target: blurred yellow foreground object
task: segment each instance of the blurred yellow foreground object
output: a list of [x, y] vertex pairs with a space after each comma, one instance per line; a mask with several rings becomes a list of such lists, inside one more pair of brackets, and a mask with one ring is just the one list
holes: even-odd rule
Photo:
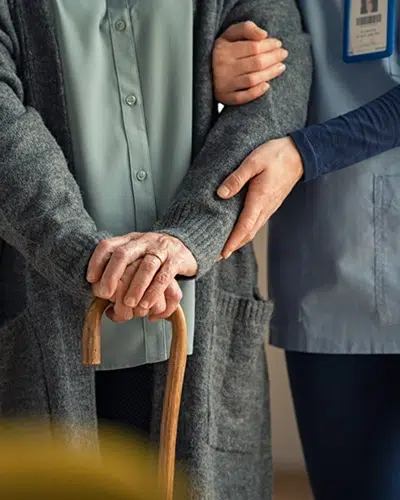
[[[50, 441], [47, 435], [38, 427], [20, 424], [18, 429], [0, 425], [0, 500], [26, 500], [30, 499], [57, 500], [71, 499], [78, 500], [162, 500], [163, 494], [158, 490], [157, 471], [157, 453], [149, 450], [149, 445], [144, 446], [140, 441], [128, 439], [111, 432], [102, 437], [102, 454], [100, 459], [98, 453], [88, 451], [84, 452], [71, 450], [56, 437]], [[178, 476], [176, 482], [174, 500], [184, 500], [188, 498], [182, 477]]]

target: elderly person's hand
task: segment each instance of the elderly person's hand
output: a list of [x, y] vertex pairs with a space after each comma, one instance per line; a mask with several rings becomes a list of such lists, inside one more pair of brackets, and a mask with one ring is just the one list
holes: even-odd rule
[[[129, 313], [123, 306], [135, 310], [132, 314], [144, 316], [151, 311], [153, 316], [159, 316], [160, 305], [158, 305], [154, 315], [153, 307], [161, 302], [166, 293], [167, 298], [173, 296], [169, 302], [174, 304], [179, 293], [173, 279], [178, 275], [189, 277], [195, 276], [198, 268], [196, 260], [187, 247], [178, 239], [166, 234], [152, 233], [131, 233], [126, 235], [102, 241], [95, 250], [90, 260], [87, 273], [87, 280], [93, 284], [93, 291], [96, 296], [107, 299], [113, 299], [117, 302], [115, 307], [119, 319], [120, 315], [128, 317]], [[171, 306], [167, 309], [172, 313]]]
[[[177, 281], [174, 278], [171, 283], [164, 292], [150, 309], [145, 309], [139, 305], [135, 308], [129, 307], [124, 304], [125, 296], [135, 274], [144, 259], [139, 259], [127, 267], [117, 286], [117, 289], [110, 301], [114, 304], [106, 310], [106, 314], [109, 319], [116, 323], [126, 322], [139, 317], [148, 317], [150, 321], [156, 321], [169, 318], [176, 310], [182, 298], [182, 292]], [[94, 296], [99, 295], [96, 292], [98, 285], [94, 284], [93, 287]]]
[[294, 143], [289, 137], [273, 140], [260, 146], [251, 153], [238, 169], [229, 176], [221, 185], [218, 190], [218, 195], [223, 199], [228, 199], [234, 196], [249, 182], [248, 191], [243, 210], [222, 252], [222, 257], [227, 258], [234, 252], [251, 241], [271, 216], [280, 206], [300, 179], [304, 172], [302, 159]]
[[260, 28], [254, 22], [248, 21], [243, 23], [232, 25], [216, 40], [213, 53], [213, 69], [215, 96], [220, 103], [228, 105], [236, 105], [246, 103], [262, 96], [269, 88], [268, 82], [282, 74], [286, 70], [283, 62], [289, 53], [282, 46], [282, 42], [274, 38], [269, 38], [267, 32]]

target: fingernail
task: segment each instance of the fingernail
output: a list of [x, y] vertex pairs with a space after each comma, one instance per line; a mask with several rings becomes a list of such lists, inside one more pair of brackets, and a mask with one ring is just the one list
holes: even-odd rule
[[232, 252], [228, 252], [225, 256], [225, 260], [229, 259], [232, 254]]
[[286, 69], [286, 65], [284, 64], [279, 64], [278, 68], [280, 72], [281, 71], [284, 71]]
[[94, 281], [95, 277], [92, 273], [88, 273], [90, 274], [87, 274], [87, 281], [91, 282]]
[[276, 47], [278, 48], [282, 47], [282, 42], [278, 40], [276, 43]]
[[140, 307], [144, 308], [145, 309], [149, 309], [150, 304], [149, 301], [145, 300], [140, 303]]
[[136, 301], [132, 298], [127, 298], [124, 300], [124, 304], [128, 307], [134, 308], [136, 305]]
[[101, 285], [99, 288], [99, 295], [102, 297], [107, 297], [108, 293], [108, 290], [106, 286], [105, 285]]
[[229, 196], [230, 192], [229, 188], [225, 186], [222, 186], [218, 189], [217, 193], [220, 197], [224, 198]]
[[282, 49], [282, 51], [283, 57], [287, 57], [288, 55], [288, 51], [286, 49]]
[[268, 83], [265, 83], [263, 87], [264, 88], [264, 92], [265, 91], [269, 90], [270, 86]]

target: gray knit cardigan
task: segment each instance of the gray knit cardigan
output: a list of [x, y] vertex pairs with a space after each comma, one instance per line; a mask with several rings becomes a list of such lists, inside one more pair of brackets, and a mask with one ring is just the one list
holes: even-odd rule
[[[194, 355], [190, 357], [185, 384], [178, 442], [178, 455], [190, 473], [192, 498], [208, 500], [254, 500], [271, 498], [271, 464], [267, 374], [263, 346], [272, 306], [260, 297], [257, 288], [257, 268], [251, 244], [226, 261], [214, 264], [241, 210], [243, 195], [229, 201], [219, 201], [215, 194], [217, 186], [257, 145], [302, 126], [305, 120], [311, 73], [309, 39], [304, 35], [294, 0], [194, 0], [194, 131], [192, 167], [169, 209], [154, 228], [177, 236], [191, 249], [199, 264]], [[80, 331], [91, 292], [84, 275], [88, 260], [97, 243], [107, 235], [99, 233], [84, 207], [79, 189], [74, 178], [75, 166], [72, 154], [61, 68], [52, 19], [45, 0], [0, 0], [0, 416], [40, 417], [52, 434], [55, 422], [61, 422], [64, 439], [73, 446], [95, 446], [97, 437], [93, 371], [82, 367], [80, 361]], [[290, 54], [285, 75], [274, 82], [267, 95], [253, 103], [239, 107], [227, 107], [219, 118], [213, 94], [210, 58], [215, 38], [232, 23], [252, 19], [282, 40]], [[167, 364], [156, 365], [153, 435], [157, 438]]]

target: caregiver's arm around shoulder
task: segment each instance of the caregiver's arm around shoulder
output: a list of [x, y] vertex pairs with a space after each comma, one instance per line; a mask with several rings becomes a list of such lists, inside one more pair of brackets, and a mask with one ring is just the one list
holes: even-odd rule
[[[233, 252], [253, 239], [256, 234], [283, 202], [297, 183], [301, 180], [306, 182], [347, 167], [400, 145], [400, 86], [396, 86], [384, 95], [347, 114], [332, 119], [326, 122], [299, 129], [279, 139], [267, 141], [249, 155], [239, 168], [222, 183], [218, 191], [219, 196], [223, 199], [229, 199], [239, 193], [245, 185], [249, 183], [244, 209], [221, 254], [226, 258]], [[224, 43], [222, 59], [229, 54], [239, 73], [246, 62], [246, 58], [240, 57], [232, 43]], [[215, 83], [220, 86], [226, 72], [220, 61], [214, 59], [213, 65]], [[236, 99], [232, 92], [220, 92], [219, 99], [222, 104], [229, 104]], [[252, 88], [240, 89], [240, 101], [248, 102]], [[264, 71], [265, 63], [258, 54], [259, 75]], [[236, 76], [227, 85], [237, 88]], [[269, 92], [273, 92], [274, 81]], [[247, 42], [242, 38], [242, 44]]]
[[[251, 20], [268, 32], [269, 37], [281, 40], [283, 45], [293, 57], [287, 61], [284, 76], [274, 81], [273, 89], [258, 99], [242, 106], [226, 106], [213, 125], [204, 143], [200, 145], [194, 142], [194, 161], [169, 209], [155, 227], [156, 231], [165, 232], [180, 239], [191, 250], [198, 263], [198, 277], [204, 275], [214, 264], [220, 255], [226, 241], [234, 226], [243, 206], [244, 197], [236, 197], [222, 203], [215, 194], [221, 182], [240, 165], [247, 156], [265, 140], [265, 134], [271, 139], [288, 133], [304, 125], [311, 81], [311, 54], [309, 36], [304, 33], [295, 0], [225, 0], [222, 4], [218, 25], [212, 42], [233, 24]], [[195, 34], [202, 39], [197, 41], [198, 50], [204, 50], [204, 61], [209, 61], [213, 45], [208, 45], [209, 30]], [[204, 63], [203, 74], [197, 77], [212, 76], [208, 64]], [[200, 2], [198, 9], [205, 5]]]

